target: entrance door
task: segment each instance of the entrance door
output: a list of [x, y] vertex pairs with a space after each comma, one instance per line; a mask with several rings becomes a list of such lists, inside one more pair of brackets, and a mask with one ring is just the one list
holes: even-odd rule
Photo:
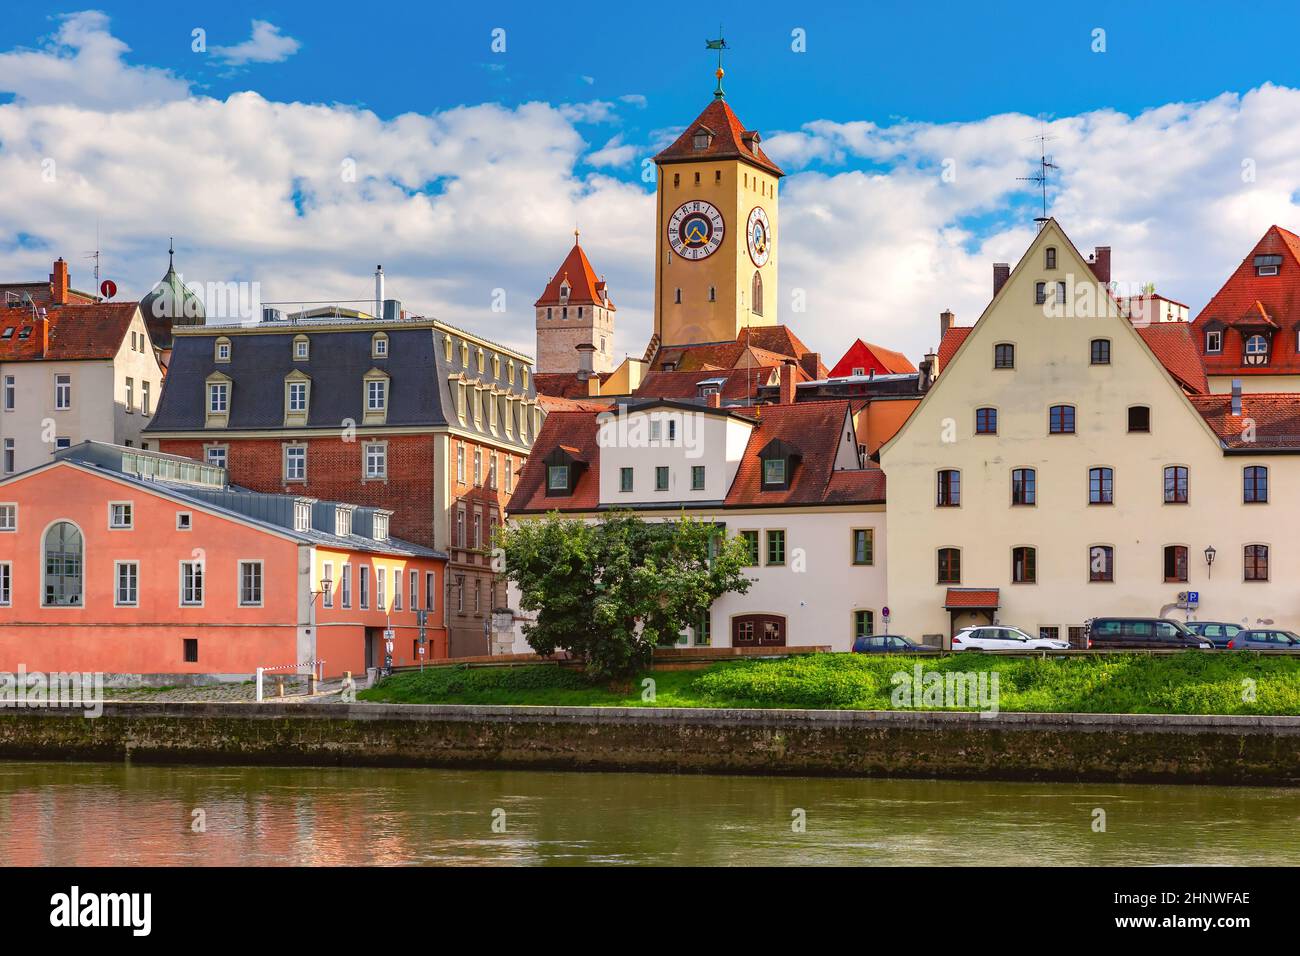
[[753, 647], [786, 646], [786, 620], [783, 616], [766, 614], [751, 614], [734, 617], [732, 623], [732, 637], [733, 647]]
[[376, 659], [376, 636], [373, 629], [367, 628], [365, 631], [364, 662], [367, 669], [379, 666]]

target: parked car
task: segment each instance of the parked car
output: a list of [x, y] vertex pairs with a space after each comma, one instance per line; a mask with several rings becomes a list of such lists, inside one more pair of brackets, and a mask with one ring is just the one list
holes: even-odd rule
[[859, 637], [855, 640], [852, 649], [852, 653], [908, 653], [933, 649], [922, 646], [901, 635], [872, 635], [874, 636]]
[[1230, 640], [1246, 628], [1232, 623], [1220, 622], [1192, 621], [1187, 623], [1186, 627], [1194, 634], [1209, 639], [1215, 647], [1221, 649], [1226, 648]]
[[1096, 649], [1118, 649], [1141, 650], [1187, 648], [1214, 649], [1210, 640], [1193, 633], [1181, 622], [1158, 618], [1099, 617], [1088, 622], [1087, 646]]
[[963, 627], [952, 637], [952, 650], [1017, 650], [1040, 649], [1068, 649], [1069, 643], [1063, 640], [1035, 637], [1013, 626], [996, 625]]
[[1226, 649], [1235, 650], [1281, 650], [1300, 652], [1300, 637], [1292, 632], [1274, 629], [1242, 629], [1227, 642]]

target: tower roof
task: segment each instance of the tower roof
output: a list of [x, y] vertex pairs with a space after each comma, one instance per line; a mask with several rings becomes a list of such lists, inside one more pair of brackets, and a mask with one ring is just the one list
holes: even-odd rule
[[[715, 98], [672, 144], [655, 157], [655, 163], [662, 164], [719, 159], [737, 159], [779, 177], [785, 173], [762, 151], [758, 131], [747, 130], [727, 103], [722, 98]], [[709, 135], [707, 145], [697, 149], [695, 145], [695, 134], [702, 131]]]
[[186, 286], [174, 267], [174, 247], [169, 244], [169, 267], [164, 276], [139, 303], [141, 312], [157, 345], [170, 349], [172, 337], [169, 330], [175, 325], [205, 325], [205, 311], [201, 300]]
[[[605, 302], [606, 284], [603, 279], [598, 279], [592, 266], [581, 246], [575, 230], [575, 243], [558, 270], [548, 283], [540, 298], [535, 303], [535, 307], [575, 304], [591, 304], [606, 307], [611, 311], [617, 311], [613, 301]], [[569, 286], [568, 300], [561, 299], [561, 289], [566, 280]]]

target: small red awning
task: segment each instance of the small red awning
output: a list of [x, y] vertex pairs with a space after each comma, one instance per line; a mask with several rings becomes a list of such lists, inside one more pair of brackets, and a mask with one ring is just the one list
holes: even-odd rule
[[999, 588], [947, 588], [944, 607], [949, 610], [958, 609], [997, 609], [999, 605]]

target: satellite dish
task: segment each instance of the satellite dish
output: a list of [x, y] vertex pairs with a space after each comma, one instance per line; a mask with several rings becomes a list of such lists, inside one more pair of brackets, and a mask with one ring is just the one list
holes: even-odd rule
[[116, 295], [117, 289], [116, 285], [112, 280], [106, 279], [100, 285], [101, 296], [106, 299], [111, 299]]

